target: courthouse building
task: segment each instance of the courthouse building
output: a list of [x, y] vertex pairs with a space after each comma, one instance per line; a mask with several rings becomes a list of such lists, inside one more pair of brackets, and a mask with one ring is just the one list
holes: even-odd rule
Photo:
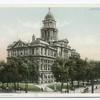
[[76, 52], [75, 49], [71, 49], [71, 47], [67, 44], [69, 43], [67, 39], [58, 40], [58, 29], [56, 27], [56, 21], [53, 15], [50, 10], [49, 8], [49, 10], [45, 17], [44, 16], [43, 25], [41, 29], [41, 37], [39, 38], [35, 38], [35, 35], [33, 34], [31, 42], [29, 44], [28, 42], [26, 43], [21, 40], [16, 41], [9, 45], [7, 49], [8, 53], [7, 61], [8, 60], [9, 62], [9, 59], [13, 59], [15, 57], [19, 57], [25, 59], [31, 60], [32, 61], [36, 61], [38, 62], [39, 70], [40, 75], [39, 78], [38, 82], [41, 84], [42, 83], [49, 83], [54, 82], [54, 77], [51, 70], [51, 67], [55, 59], [55, 58], [59, 57], [63, 57], [67, 58], [71, 56], [71, 55], [78, 56], [79, 56], [79, 53]]

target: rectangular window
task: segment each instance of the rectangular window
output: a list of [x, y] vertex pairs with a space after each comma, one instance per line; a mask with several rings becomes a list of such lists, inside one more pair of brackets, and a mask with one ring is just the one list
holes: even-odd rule
[[32, 53], [34, 56], [34, 49], [32, 49]]
[[41, 55], [43, 55], [43, 48], [41, 48]]
[[41, 65], [41, 71], [42, 69], [42, 63]]

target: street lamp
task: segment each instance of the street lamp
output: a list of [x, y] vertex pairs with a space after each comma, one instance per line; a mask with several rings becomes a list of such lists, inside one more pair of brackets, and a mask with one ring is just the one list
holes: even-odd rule
[[26, 75], [25, 88], [25, 93], [29, 92], [28, 91], [28, 78], [29, 70], [27, 64], [26, 67]]
[[67, 93], [69, 93], [69, 89], [68, 80], [67, 78]]
[[91, 93], [94, 93], [94, 83], [95, 73], [93, 69], [92, 68], [91, 75]]
[[67, 80], [67, 85], [66, 90], [67, 88], [67, 93], [69, 93], [69, 83], [68, 85], [69, 81], [68, 79], [69, 73], [69, 67], [67, 70], [67, 78], [66, 76]]
[[54, 87], [55, 93], [57, 89], [57, 83], [55, 81]]
[[62, 91], [62, 78], [60, 74], [59, 74], [58, 78], [59, 76], [59, 80], [61, 83], [61, 93]]
[[94, 93], [94, 79], [91, 79], [91, 93]]

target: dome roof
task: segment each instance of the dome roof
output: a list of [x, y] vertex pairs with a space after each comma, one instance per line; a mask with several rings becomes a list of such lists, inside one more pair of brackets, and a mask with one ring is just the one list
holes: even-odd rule
[[48, 19], [55, 20], [55, 18], [54, 17], [50, 10], [50, 9], [49, 7], [49, 11], [45, 17], [45, 20], [50, 20]]

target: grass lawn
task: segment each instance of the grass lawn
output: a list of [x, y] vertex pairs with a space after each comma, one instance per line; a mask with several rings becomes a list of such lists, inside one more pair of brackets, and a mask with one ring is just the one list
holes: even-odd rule
[[[61, 84], [57, 84], [56, 87], [56, 91], [61, 91]], [[48, 87], [54, 90], [55, 88], [54, 84], [52, 85], [48, 85]], [[67, 88], [67, 84], [64, 84], [63, 87], [63, 89], [66, 89]], [[69, 89], [71, 89], [71, 86], [68, 86]]]
[[[28, 83], [28, 91], [38, 92], [42, 90], [41, 89], [33, 84], [32, 83]], [[19, 86], [21, 90], [25, 90], [25, 83], [19, 83]], [[9, 83], [9, 85], [8, 83], [9, 89], [14, 89], [14, 84], [13, 83]], [[5, 83], [3, 88], [6, 89], [7, 84]], [[3, 84], [0, 84], [0, 88], [2, 85]], [[16, 84], [16, 86], [17, 86], [17, 85]]]

